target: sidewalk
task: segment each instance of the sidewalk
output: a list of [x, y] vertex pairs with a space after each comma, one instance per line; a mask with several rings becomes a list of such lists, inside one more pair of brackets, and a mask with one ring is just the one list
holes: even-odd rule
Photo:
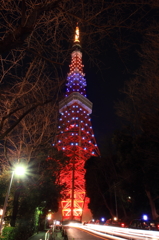
[[[28, 239], [29, 240], [45, 240], [45, 235], [47, 231], [41, 231], [37, 234], [35, 234]], [[46, 239], [47, 239], [47, 238], [46, 237]]]

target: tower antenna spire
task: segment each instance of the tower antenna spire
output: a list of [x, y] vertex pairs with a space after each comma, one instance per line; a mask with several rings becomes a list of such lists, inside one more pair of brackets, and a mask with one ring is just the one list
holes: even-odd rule
[[77, 23], [75, 31], [74, 43], [80, 43], [79, 37], [80, 33], [79, 31], [78, 22]]

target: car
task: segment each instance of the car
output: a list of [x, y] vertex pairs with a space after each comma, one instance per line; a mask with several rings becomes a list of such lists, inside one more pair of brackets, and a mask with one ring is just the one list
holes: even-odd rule
[[83, 221], [82, 224], [84, 225], [88, 223], [87, 221]]
[[120, 220], [108, 219], [105, 223], [104, 225], [110, 226], [121, 227], [126, 227], [125, 223], [119, 219]]
[[131, 228], [139, 229], [150, 230], [159, 230], [159, 221], [153, 220], [147, 220], [139, 219], [135, 219], [131, 221], [128, 227]]
[[93, 223], [96, 224], [100, 224], [100, 221], [98, 219]]
[[86, 223], [90, 224], [95, 224], [95, 221], [93, 220], [91, 220]]

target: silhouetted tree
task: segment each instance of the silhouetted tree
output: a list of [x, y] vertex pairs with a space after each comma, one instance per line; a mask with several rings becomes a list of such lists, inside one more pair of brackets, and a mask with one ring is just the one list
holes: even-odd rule
[[[141, 187], [143, 188], [146, 194], [149, 201], [150, 206], [153, 219], [159, 218], [159, 201], [158, 203], [159, 195], [159, 188], [157, 183], [159, 179], [158, 177], [159, 167], [158, 159], [159, 155], [159, 131], [158, 127], [159, 115], [159, 97], [158, 93], [159, 89], [159, 72], [158, 68], [159, 60], [159, 36], [157, 31], [157, 27], [155, 24], [154, 27], [152, 26], [150, 31], [147, 32], [145, 42], [143, 45], [141, 57], [142, 61], [140, 69], [136, 73], [136, 77], [127, 83], [123, 92], [126, 96], [124, 101], [119, 102], [117, 105], [117, 112], [119, 116], [123, 117], [130, 126], [129, 131], [129, 138], [131, 138], [131, 151], [123, 154], [120, 148], [120, 151], [124, 167], [129, 163], [129, 171], [136, 175], [139, 174], [140, 176]], [[137, 173], [133, 172], [132, 163]], [[123, 158], [124, 154], [126, 156]], [[119, 146], [119, 143], [116, 144]]]

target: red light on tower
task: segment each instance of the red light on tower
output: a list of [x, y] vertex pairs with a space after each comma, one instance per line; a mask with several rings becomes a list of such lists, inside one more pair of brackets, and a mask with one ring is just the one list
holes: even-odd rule
[[59, 133], [57, 139], [56, 146], [58, 150], [62, 150], [66, 156], [70, 157], [70, 163], [61, 171], [60, 176], [60, 182], [68, 185], [63, 193], [67, 196], [61, 200], [62, 214], [63, 221], [66, 220], [76, 220], [81, 221], [85, 200], [86, 194], [85, 189], [85, 185], [84, 176], [85, 172], [84, 165], [86, 160], [93, 156], [99, 155], [99, 151], [97, 146], [92, 128], [90, 115], [92, 112], [92, 103], [87, 99], [86, 94], [86, 81], [84, 77], [82, 61], [82, 55], [79, 37], [79, 29], [77, 25], [75, 33], [75, 37], [71, 59], [70, 70], [67, 77], [67, 86], [65, 98], [59, 103], [59, 111], [61, 115], [59, 121]]

